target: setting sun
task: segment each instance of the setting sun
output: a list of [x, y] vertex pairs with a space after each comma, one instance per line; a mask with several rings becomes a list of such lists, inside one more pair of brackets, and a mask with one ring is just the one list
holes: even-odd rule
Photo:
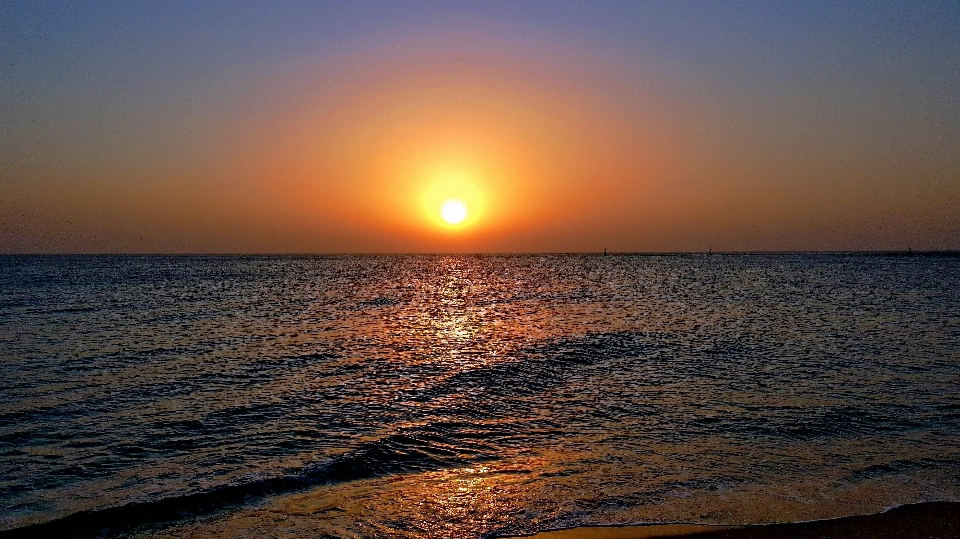
[[420, 185], [409, 190], [417, 193], [419, 211], [415, 215], [421, 229], [424, 233], [433, 235], [437, 238], [455, 239], [461, 242], [482, 234], [486, 228], [491, 226], [491, 215], [489, 210], [496, 194], [497, 183], [487, 180], [488, 175], [484, 173], [484, 164], [479, 162], [461, 162], [451, 164], [429, 165], [415, 171], [412, 176], [422, 179]]
[[459, 224], [467, 217], [467, 208], [461, 201], [453, 199], [445, 202], [441, 209], [441, 215], [446, 222], [450, 224]]

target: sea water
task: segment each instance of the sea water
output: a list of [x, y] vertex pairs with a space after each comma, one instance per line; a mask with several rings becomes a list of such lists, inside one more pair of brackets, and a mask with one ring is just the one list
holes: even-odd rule
[[103, 533], [135, 533], [145, 536], [481, 537], [590, 523], [668, 522], [745, 523], [814, 519], [877, 511], [894, 505], [926, 500], [956, 500], [960, 494], [960, 257], [863, 254], [716, 255], [318, 256], [0, 256], [0, 530], [59, 520], [79, 512]]

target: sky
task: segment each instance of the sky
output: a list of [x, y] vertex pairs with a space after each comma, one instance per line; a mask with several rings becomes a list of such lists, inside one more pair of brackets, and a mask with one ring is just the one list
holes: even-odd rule
[[[960, 4], [953, 2], [559, 2], [7, 2], [0, 4], [0, 253], [387, 253], [430, 252], [638, 252], [960, 249]], [[466, 217], [455, 225], [444, 220], [441, 207], [452, 200], [464, 205]]]

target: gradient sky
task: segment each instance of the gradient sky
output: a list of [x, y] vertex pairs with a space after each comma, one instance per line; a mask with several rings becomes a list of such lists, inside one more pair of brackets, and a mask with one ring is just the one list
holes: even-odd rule
[[[737, 250], [960, 249], [960, 4], [954, 2], [508, 2], [378, 3], [264, 2], [49, 3], [12, 1], [0, 4], [0, 252], [200, 252], [223, 253], [684, 251]], [[439, 204], [450, 195], [465, 200], [471, 214], [461, 227], [449, 227], [438, 221]]]

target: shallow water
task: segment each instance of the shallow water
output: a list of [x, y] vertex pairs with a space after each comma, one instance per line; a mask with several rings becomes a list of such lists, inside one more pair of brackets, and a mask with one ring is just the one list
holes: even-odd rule
[[[920, 500], [956, 500], [960, 486], [960, 258], [798, 254], [794, 255], [554, 256], [133, 257], [0, 257], [0, 530], [54, 520], [77, 512], [117, 507], [158, 535], [409, 537], [475, 537], [579, 524], [666, 521], [740, 523], [820, 518], [866, 512]], [[193, 515], [171, 528], [157, 528], [173, 512]]]

